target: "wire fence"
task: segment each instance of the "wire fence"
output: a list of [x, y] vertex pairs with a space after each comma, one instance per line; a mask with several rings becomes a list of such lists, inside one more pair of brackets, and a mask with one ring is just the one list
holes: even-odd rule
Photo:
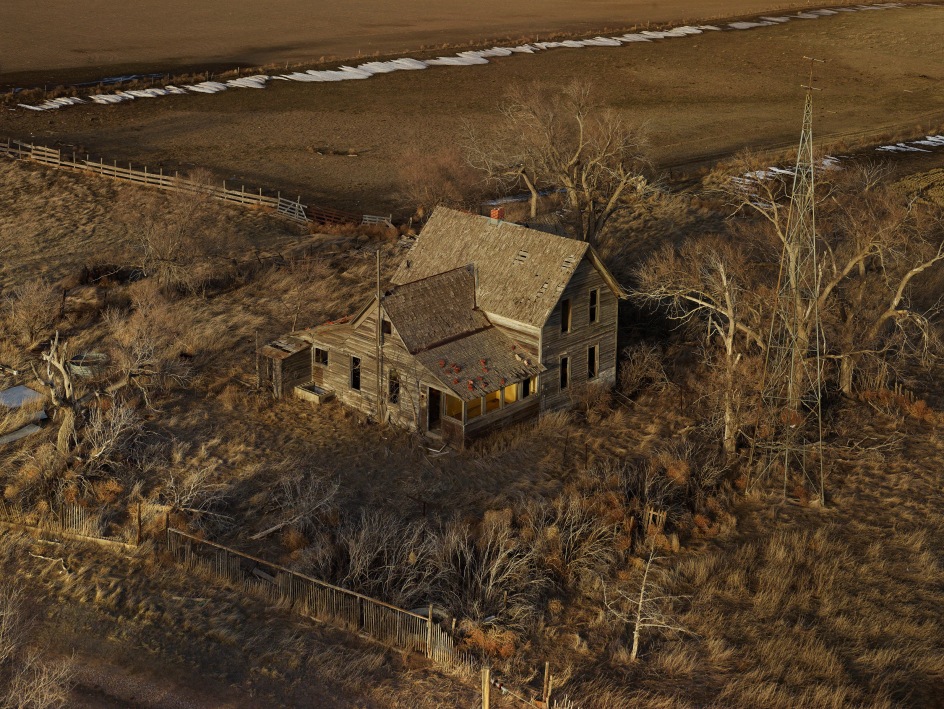
[[392, 226], [391, 216], [360, 215], [323, 207], [314, 207], [302, 204], [300, 195], [295, 201], [282, 196], [281, 192], [265, 191], [261, 188], [247, 190], [244, 184], [237, 189], [227, 186], [227, 181], [223, 181], [221, 186], [211, 185], [201, 181], [195, 181], [180, 175], [177, 171], [165, 173], [163, 169], [136, 168], [129, 162], [126, 167], [115, 160], [108, 162], [101, 158], [93, 159], [90, 154], [83, 157], [75, 153], [64, 153], [59, 149], [13, 140], [6, 138], [0, 145], [0, 154], [15, 159], [25, 159], [58, 169], [73, 170], [96, 174], [122, 181], [169, 191], [205, 194], [213, 198], [235, 204], [268, 208], [285, 217], [301, 223], [312, 222], [329, 225], [359, 224]]

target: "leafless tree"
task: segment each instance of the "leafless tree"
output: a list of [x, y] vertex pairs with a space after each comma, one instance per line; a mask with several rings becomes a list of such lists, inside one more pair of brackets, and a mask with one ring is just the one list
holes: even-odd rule
[[561, 189], [577, 237], [594, 244], [610, 217], [628, 201], [646, 194], [652, 188], [645, 174], [647, 167], [644, 133], [640, 127], [629, 123], [615, 111], [602, 108], [594, 100], [592, 88], [585, 82], [575, 82], [561, 91], [550, 91], [534, 86], [514, 90], [502, 106], [500, 126], [493, 134], [482, 135], [470, 126], [466, 143], [470, 164], [483, 171], [489, 180], [506, 188], [523, 186], [531, 194], [531, 216], [536, 216], [540, 190]]
[[638, 590], [616, 589], [614, 594], [609, 598], [604, 583], [604, 601], [607, 608], [614, 617], [632, 627], [632, 643], [630, 657], [635, 662], [638, 658], [642, 634], [651, 631], [655, 632], [692, 634], [673, 617], [671, 607], [681, 598], [666, 593], [663, 570], [657, 565], [661, 558], [656, 556], [654, 551], [650, 551], [644, 563], [641, 576], [638, 581]]
[[0, 709], [51, 709], [65, 704], [72, 673], [71, 665], [67, 662], [50, 662], [44, 659], [37, 648], [26, 646], [33, 633], [23, 614], [23, 592], [7, 584], [0, 587]]
[[763, 279], [743, 245], [734, 246], [723, 237], [692, 239], [678, 248], [667, 246], [637, 269], [635, 297], [639, 302], [664, 306], [670, 318], [689, 323], [696, 321], [702, 323], [707, 338], [718, 343], [722, 356], [723, 451], [730, 458], [734, 458], [740, 426], [739, 403], [746, 376], [740, 365], [746, 350], [765, 348], [762, 326], [765, 289]]
[[207, 190], [213, 177], [206, 171], [194, 171], [186, 181], [181, 181], [179, 190], [170, 194], [156, 194], [144, 199], [136, 194], [134, 203], [125, 205], [120, 218], [126, 224], [138, 265], [146, 276], [155, 278], [161, 287], [192, 293], [199, 291], [212, 276], [212, 265], [218, 258], [225, 236], [218, 206], [214, 203]]
[[61, 291], [42, 279], [37, 278], [29, 280], [19, 285], [6, 298], [8, 325], [23, 346], [32, 347], [37, 340], [46, 335], [56, 321], [61, 306]]
[[310, 530], [313, 526], [318, 515], [328, 510], [335, 499], [339, 486], [338, 482], [328, 479], [322, 472], [305, 465], [299, 460], [291, 458], [284, 461], [279, 465], [280, 473], [267, 501], [266, 511], [276, 516], [277, 521], [260, 532], [251, 536], [251, 540], [258, 540], [287, 527], [293, 527], [303, 532]]

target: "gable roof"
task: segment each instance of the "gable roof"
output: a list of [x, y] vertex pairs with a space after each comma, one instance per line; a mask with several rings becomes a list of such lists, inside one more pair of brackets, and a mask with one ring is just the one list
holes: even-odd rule
[[469, 264], [475, 264], [477, 280], [476, 295], [478, 307], [485, 311], [537, 327], [543, 326], [582, 259], [589, 254], [591, 261], [617, 295], [622, 295], [622, 289], [586, 242], [552, 235], [507, 222], [437, 207], [392, 279], [393, 284], [405, 284]]
[[405, 347], [412, 354], [490, 326], [484, 314], [476, 309], [475, 279], [471, 266], [465, 266], [395, 287], [381, 299], [384, 311], [393, 324]]

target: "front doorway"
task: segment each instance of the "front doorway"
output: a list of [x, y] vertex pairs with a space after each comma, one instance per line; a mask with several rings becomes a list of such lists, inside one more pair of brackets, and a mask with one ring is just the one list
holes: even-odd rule
[[427, 399], [428, 404], [427, 413], [428, 423], [427, 430], [431, 432], [436, 432], [441, 429], [442, 419], [442, 395], [440, 391], [429, 387], [427, 389], [428, 394]]

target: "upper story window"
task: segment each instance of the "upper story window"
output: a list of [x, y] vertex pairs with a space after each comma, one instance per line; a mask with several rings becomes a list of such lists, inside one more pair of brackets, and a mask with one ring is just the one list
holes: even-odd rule
[[383, 319], [381, 325], [381, 330], [384, 335], [388, 335], [392, 334], [392, 326], [391, 321], [387, 320], [388, 319]]
[[314, 363], [318, 365], [324, 366], [328, 366], [328, 350], [323, 349], [319, 348], [314, 348]]
[[589, 294], [589, 324], [599, 323], [599, 289], [592, 289]]
[[569, 333], [571, 329], [572, 311], [570, 299], [561, 300], [561, 333]]

